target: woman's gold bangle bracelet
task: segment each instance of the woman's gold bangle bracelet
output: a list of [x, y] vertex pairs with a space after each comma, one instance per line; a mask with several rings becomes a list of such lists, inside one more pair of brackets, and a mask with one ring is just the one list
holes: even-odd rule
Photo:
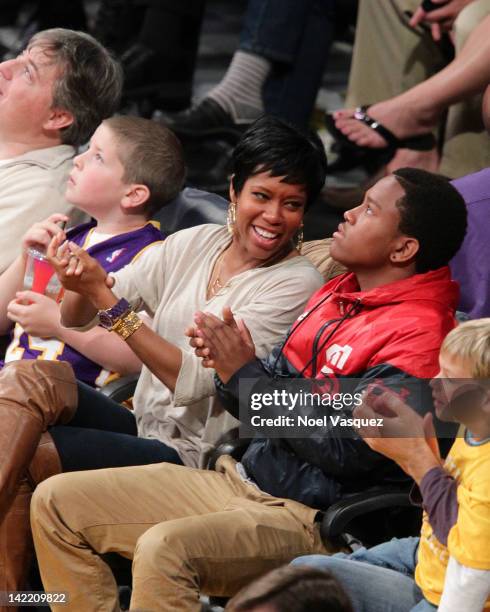
[[124, 315], [115, 322], [111, 330], [113, 331], [125, 340], [131, 336], [143, 323], [143, 322], [134, 311], [130, 311]]

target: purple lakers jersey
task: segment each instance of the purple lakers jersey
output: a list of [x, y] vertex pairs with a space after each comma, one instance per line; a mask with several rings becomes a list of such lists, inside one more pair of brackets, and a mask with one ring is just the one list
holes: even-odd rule
[[[5, 363], [22, 359], [41, 359], [67, 361], [71, 364], [78, 379], [92, 386], [102, 386], [111, 380], [117, 377], [117, 373], [111, 373], [86, 357], [70, 346], [54, 338], [41, 338], [27, 334], [20, 325], [16, 324], [12, 334], [12, 339], [5, 356]], [[111, 237], [86, 249], [89, 254], [98, 261], [107, 272], [114, 272], [124, 267], [151, 244], [162, 241], [163, 237], [159, 230], [156, 226], [149, 222], [143, 227], [133, 231]], [[83, 248], [89, 242], [90, 236], [96, 226], [95, 221], [75, 227], [67, 232], [67, 238]]]

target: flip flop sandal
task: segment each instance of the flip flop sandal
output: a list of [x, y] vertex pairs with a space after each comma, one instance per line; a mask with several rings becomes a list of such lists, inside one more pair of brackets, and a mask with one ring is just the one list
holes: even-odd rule
[[329, 171], [352, 168], [360, 165], [371, 166], [379, 166], [388, 163], [394, 155], [397, 149], [404, 148], [420, 151], [428, 151], [436, 147], [436, 141], [432, 133], [428, 133], [402, 139], [395, 136], [390, 130], [367, 114], [368, 106], [362, 106], [355, 109], [353, 117], [357, 120], [365, 124], [382, 136], [387, 143], [385, 147], [379, 148], [366, 147], [360, 146], [353, 142], [336, 127], [333, 115], [328, 112], [325, 116], [326, 129], [335, 140], [334, 150], [339, 153], [339, 159], [330, 166]]
[[347, 144], [340, 141], [335, 141], [330, 148], [330, 152], [335, 154], [335, 161], [327, 164], [327, 174], [334, 174], [338, 172], [346, 172], [353, 169], [361, 167], [365, 170], [368, 175], [376, 174], [381, 167], [389, 163], [394, 154], [391, 150], [385, 149], [376, 149], [358, 146], [352, 147], [352, 143]]

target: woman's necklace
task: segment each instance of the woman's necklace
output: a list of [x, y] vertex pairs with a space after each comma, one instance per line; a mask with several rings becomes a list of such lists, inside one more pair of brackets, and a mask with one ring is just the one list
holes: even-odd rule
[[225, 285], [221, 282], [220, 278], [220, 274], [222, 270], [223, 261], [226, 248], [219, 256], [216, 262], [208, 285], [207, 292], [208, 299], [210, 299], [216, 295]]
[[[225, 249], [218, 257], [214, 266], [213, 270], [207, 289], [207, 298], [208, 300], [215, 296], [218, 292], [226, 286], [228, 282], [222, 283], [220, 276], [222, 271], [225, 254], [228, 249]], [[254, 267], [268, 267], [287, 257], [287, 251], [291, 252], [291, 248], [287, 245], [285, 249], [277, 253], [267, 261], [265, 261], [259, 265]]]

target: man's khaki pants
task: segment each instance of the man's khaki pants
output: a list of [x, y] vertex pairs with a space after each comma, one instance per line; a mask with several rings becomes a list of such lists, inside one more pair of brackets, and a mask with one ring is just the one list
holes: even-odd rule
[[[346, 108], [375, 103], [396, 96], [433, 75], [447, 63], [438, 45], [433, 41], [429, 32], [420, 28], [414, 29], [409, 26], [405, 11], [414, 12], [422, 0], [360, 0], [355, 43], [346, 102]], [[490, 149], [488, 135], [484, 129], [481, 117], [481, 96], [475, 96], [450, 108], [447, 119], [441, 161], [440, 172], [452, 178], [457, 178], [490, 166]], [[470, 33], [490, 11], [490, 0], [473, 0], [459, 15], [454, 25], [455, 45], [456, 54], [460, 51]]]
[[69, 603], [65, 606], [51, 606], [55, 610], [108, 612], [119, 609], [116, 585], [111, 571], [98, 554], [116, 552], [133, 560], [133, 589], [131, 609], [174, 612], [200, 610], [199, 593], [229, 596], [258, 576], [301, 555], [318, 552], [329, 553], [321, 542], [318, 524], [314, 522], [316, 511], [294, 501], [275, 498], [263, 493], [240, 478], [230, 457], [222, 457], [215, 472], [164, 464], [64, 474], [48, 479], [37, 488], [31, 506], [31, 519], [35, 544], [45, 591], [68, 591]]

